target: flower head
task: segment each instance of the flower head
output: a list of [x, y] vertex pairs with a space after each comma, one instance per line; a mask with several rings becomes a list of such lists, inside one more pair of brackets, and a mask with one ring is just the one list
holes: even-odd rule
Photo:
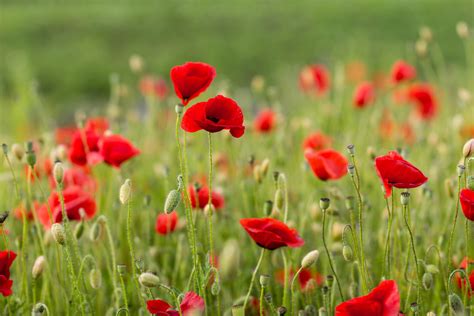
[[474, 191], [469, 189], [465, 189], [461, 190], [460, 195], [459, 197], [463, 212], [466, 218], [471, 221], [474, 221]]
[[159, 214], [157, 217], [155, 226], [155, 230], [158, 234], [162, 235], [166, 235], [172, 233], [176, 228], [178, 220], [178, 216], [176, 210], [168, 214], [164, 213]]
[[[198, 312], [203, 311], [205, 307], [205, 303], [203, 299], [197, 294], [191, 291], [186, 293], [180, 305], [180, 309], [183, 316], [193, 315], [193, 312]], [[181, 314], [176, 310], [169, 304], [165, 301], [157, 299], [158, 300], [147, 300], [147, 308], [150, 313], [155, 315], [162, 316], [177, 316]]]
[[119, 135], [110, 135], [104, 137], [101, 142], [100, 147], [100, 154], [102, 155], [104, 162], [114, 167], [119, 168], [121, 164], [136, 156], [140, 154], [140, 150], [137, 149], [130, 141], [123, 137]]
[[325, 149], [320, 151], [306, 150], [305, 153], [305, 158], [312, 170], [315, 176], [324, 181], [327, 180], [335, 180], [340, 178], [344, 176], [347, 172], [348, 162], [346, 157], [338, 152], [332, 149]]
[[407, 81], [415, 78], [416, 76], [416, 69], [412, 66], [406, 62], [402, 60], [398, 60], [400, 61], [395, 62], [392, 68], [391, 74], [392, 82], [395, 83], [399, 83], [403, 81]]
[[195, 98], [207, 89], [217, 74], [213, 66], [200, 62], [188, 62], [182, 65], [176, 66], [171, 69], [170, 75], [176, 95], [180, 98], [183, 105], [187, 105], [189, 101]]
[[6, 250], [4, 251], [0, 251], [0, 293], [5, 297], [12, 295], [12, 290], [13, 280], [10, 279], [10, 268], [13, 262], [16, 257], [16, 253], [10, 250]]
[[369, 82], [364, 82], [359, 85], [354, 92], [353, 101], [354, 106], [358, 108], [363, 108], [370, 104], [374, 102], [375, 98], [375, 93], [373, 84]]
[[275, 128], [276, 124], [277, 115], [276, 114], [273, 110], [269, 109], [264, 109], [258, 113], [254, 120], [254, 128], [257, 132], [262, 133], [269, 133]]

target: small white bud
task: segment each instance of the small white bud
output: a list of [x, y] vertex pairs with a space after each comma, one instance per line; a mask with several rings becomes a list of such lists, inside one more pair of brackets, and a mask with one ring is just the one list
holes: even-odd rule
[[318, 260], [319, 256], [319, 252], [318, 250], [314, 250], [310, 252], [302, 259], [301, 266], [304, 268], [308, 268], [312, 265]]
[[120, 201], [122, 204], [126, 204], [129, 200], [131, 195], [131, 181], [130, 179], [126, 179], [124, 183], [120, 188], [119, 197]]

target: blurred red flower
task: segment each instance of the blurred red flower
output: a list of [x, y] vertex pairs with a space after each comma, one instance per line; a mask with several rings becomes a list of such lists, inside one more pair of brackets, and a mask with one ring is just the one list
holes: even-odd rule
[[304, 150], [309, 149], [316, 151], [320, 150], [325, 149], [331, 146], [332, 142], [332, 139], [328, 136], [320, 132], [313, 132], [304, 139], [303, 144], [303, 148]]
[[57, 145], [61, 144], [67, 146], [69, 146], [77, 129], [76, 127], [63, 127], [59, 128], [55, 128], [55, 141]]
[[310, 166], [315, 176], [324, 181], [329, 180], [335, 180], [340, 178], [344, 176], [347, 172], [348, 162], [346, 157], [340, 153], [332, 149], [325, 149], [318, 151], [310, 150], [306, 150], [304, 155], [306, 160]]
[[157, 218], [155, 228], [156, 232], [161, 235], [166, 235], [175, 231], [177, 225], [178, 219], [178, 217], [177, 212], [174, 211], [168, 214], [162, 213], [157, 216]]
[[15, 208], [13, 212], [15, 217], [20, 220], [24, 219], [23, 218], [23, 214], [25, 214], [26, 218], [26, 220], [30, 221], [34, 219], [34, 214], [39, 210], [41, 206], [40, 202], [35, 200], [34, 202], [33, 200], [33, 206], [28, 209], [26, 208], [25, 203], [21, 203], [17, 208]]
[[[92, 196], [88, 193], [83, 191], [79, 186], [72, 186], [67, 188], [63, 191], [63, 195], [66, 214], [69, 220], [81, 220], [81, 208], [83, 211], [86, 219], [92, 218], [96, 212], [96, 203]], [[52, 224], [51, 221], [50, 214], [54, 223], [60, 223], [62, 220], [62, 214], [60, 200], [57, 192], [52, 192], [49, 197], [47, 202], [40, 207], [38, 211], [38, 217], [45, 228], [50, 228]]]
[[266, 133], [270, 132], [275, 128], [277, 120], [277, 115], [273, 110], [269, 109], [264, 109], [258, 113], [254, 120], [254, 129], [258, 132], [262, 133]]
[[[472, 268], [472, 265], [474, 265], [474, 260], [467, 257], [465, 257], [462, 261], [459, 266], [459, 268], [464, 270], [465, 272], [469, 264]], [[464, 291], [466, 286], [467, 281], [465, 280], [463, 276], [462, 278], [460, 273], [456, 273], [456, 279], [458, 287]], [[468, 294], [470, 296], [474, 294], [474, 271], [471, 267], [470, 270], [470, 275], [468, 275], [469, 281], [471, 288]]]
[[399, 83], [403, 81], [407, 81], [415, 78], [416, 76], [416, 69], [412, 66], [406, 62], [402, 60], [398, 60], [400, 61], [396, 61], [392, 67], [391, 76], [393, 84], [394, 83]]
[[[87, 130], [78, 130], [74, 133], [69, 150], [69, 158], [72, 163], [80, 166], [91, 165], [95, 165], [102, 162], [102, 157], [99, 153], [99, 145], [100, 135], [93, 130]], [[87, 148], [84, 144], [84, 139], [87, 146]]]
[[385, 197], [389, 197], [392, 191], [392, 187], [401, 188], [414, 188], [420, 186], [425, 183], [428, 179], [422, 172], [413, 165], [407, 161], [395, 151], [391, 151], [386, 155], [377, 157], [375, 160], [375, 167], [378, 175], [382, 181], [386, 191]]
[[432, 86], [426, 83], [422, 84], [415, 84], [411, 86], [408, 90], [407, 95], [407, 100], [413, 102], [417, 107], [417, 113], [422, 119], [427, 120], [434, 118], [437, 113], [438, 108], [438, 104]]
[[375, 90], [373, 84], [369, 82], [364, 82], [359, 85], [354, 92], [353, 101], [354, 106], [358, 108], [363, 108], [370, 104], [374, 102], [375, 98]]
[[295, 229], [291, 229], [284, 223], [272, 218], [249, 218], [245, 219], [241, 219], [240, 223], [249, 235], [257, 244], [259, 246], [269, 250], [274, 250], [281, 247], [286, 247], [286, 246], [294, 248], [302, 246], [304, 244], [304, 240], [300, 237]]
[[459, 197], [463, 212], [466, 218], [470, 220], [470, 221], [474, 221], [474, 190], [464, 189], [460, 191], [460, 197]]
[[[303, 268], [298, 276], [298, 282], [302, 291], [312, 290], [309, 286], [308, 282], [313, 278], [318, 286], [324, 284], [324, 278], [319, 272], [314, 272], [309, 269]], [[284, 278], [285, 276], [284, 269], [276, 270], [275, 277], [276, 281], [284, 286]], [[289, 269], [289, 280], [293, 279], [295, 273], [295, 269]]]
[[400, 297], [396, 282], [392, 280], [383, 281], [367, 295], [359, 297], [357, 297], [342, 303], [337, 306], [335, 315], [340, 316], [395, 316], [399, 315], [400, 305]]
[[[196, 191], [195, 185], [188, 185], [188, 192], [192, 207], [193, 208], [199, 208], [204, 209], [207, 204], [208, 204], [209, 200], [209, 188], [206, 186], [202, 186]], [[214, 190], [213, 190], [211, 194], [211, 202], [217, 211], [218, 210], [224, 207], [225, 202], [222, 194]], [[195, 197], [197, 192], [197, 198]]]
[[187, 105], [189, 101], [195, 98], [207, 89], [217, 74], [213, 66], [200, 62], [188, 62], [182, 65], [176, 66], [171, 69], [170, 76], [174, 86], [175, 94], [181, 99], [183, 106]]
[[231, 135], [237, 138], [241, 137], [244, 133], [245, 129], [243, 125], [243, 115], [241, 109], [235, 101], [229, 98], [219, 95], [204, 102], [198, 103], [190, 107], [184, 114], [181, 124], [182, 129], [188, 132], [195, 132], [203, 129], [211, 133], [214, 133], [226, 129], [230, 130]]
[[[194, 315], [195, 312], [202, 312], [205, 307], [205, 303], [203, 299], [197, 294], [191, 291], [186, 293], [180, 305], [180, 309], [183, 316], [190, 315]], [[150, 313], [155, 315], [164, 316], [178, 316], [181, 314], [165, 301], [157, 299], [158, 300], [147, 300], [147, 308]]]
[[315, 64], [304, 67], [300, 74], [299, 78], [299, 82], [300, 88], [303, 92], [308, 93], [313, 93], [313, 92], [317, 95], [323, 95], [329, 90], [330, 86], [330, 77], [329, 73], [324, 65], [319, 64]]
[[10, 268], [12, 264], [16, 257], [16, 253], [10, 250], [0, 251], [0, 293], [5, 297], [12, 295], [12, 290], [13, 280], [10, 279]]
[[123, 163], [136, 156], [140, 154], [140, 150], [139, 150], [128, 140], [120, 135], [108, 135], [103, 138], [100, 144], [100, 154], [102, 155], [104, 162], [114, 167], [119, 168]]
[[168, 93], [168, 88], [165, 81], [161, 78], [159, 78], [152, 76], [144, 76], [140, 81], [139, 88], [142, 94], [146, 96], [155, 96], [160, 100], [164, 100], [166, 97]]
[[86, 121], [85, 128], [86, 131], [93, 131], [100, 136], [103, 136], [105, 132], [109, 129], [109, 123], [107, 119], [103, 117], [94, 117], [96, 118], [91, 118]]
[[[77, 186], [81, 187], [85, 191], [91, 193], [95, 192], [97, 188], [97, 182], [92, 176], [87, 169], [78, 167], [72, 167], [64, 171], [63, 182], [63, 189], [73, 186]], [[53, 176], [50, 174], [49, 181], [50, 187], [55, 190], [56, 187], [56, 182]]]

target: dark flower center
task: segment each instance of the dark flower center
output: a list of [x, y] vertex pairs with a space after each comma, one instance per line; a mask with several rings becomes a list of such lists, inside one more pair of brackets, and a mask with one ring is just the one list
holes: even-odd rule
[[217, 123], [221, 120], [220, 119], [212, 116], [207, 116], [206, 118], [211, 121], [215, 123]]

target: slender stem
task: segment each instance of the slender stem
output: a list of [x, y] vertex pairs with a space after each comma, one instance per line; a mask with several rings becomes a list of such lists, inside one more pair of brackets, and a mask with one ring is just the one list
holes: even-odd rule
[[[393, 208], [391, 211], [388, 202], [388, 198], [385, 198], [387, 210], [388, 212], [388, 227], [385, 244], [384, 258], [383, 267], [383, 271], [382, 276], [387, 276], [387, 278], [390, 279], [391, 271], [391, 257], [390, 246], [391, 234], [393, 219]], [[392, 198], [393, 200], [393, 195]], [[386, 274], [387, 271], [387, 275]]]
[[284, 250], [283, 248], [281, 252], [282, 254], [283, 261], [284, 267], [284, 277], [283, 296], [283, 304], [284, 306], [288, 306], [288, 301], [287, 303], [288, 296], [288, 292], [289, 274], [288, 261]]
[[260, 267], [264, 257], [265, 252], [265, 248], [262, 248], [261, 254], [259, 258], [256, 266], [252, 275], [252, 276], [248, 291], [245, 298], [243, 305], [243, 309], [244, 311], [246, 307], [253, 288], [253, 284], [254, 284], [257, 273]]
[[213, 228], [212, 219], [213, 215], [212, 198], [212, 184], [213, 168], [212, 145], [212, 136], [210, 132], [208, 134], [209, 160], [209, 175], [208, 184], [209, 188], [208, 189], [209, 193], [208, 202], [208, 213], [209, 235], [210, 258], [211, 262], [213, 262], [214, 258], [214, 251], [213, 232]]
[[[263, 304], [264, 298], [265, 287], [263, 286], [262, 285], [260, 290], [259, 309], [259, 314], [260, 316], [264, 316], [265, 312], [264, 314]], [[290, 314], [291, 316], [291, 313]]]
[[104, 224], [106, 232], [109, 245], [112, 262], [113, 268], [112, 266], [113, 279], [112, 281], [114, 289], [116, 288], [117, 272], [117, 267], [115, 250], [114, 243], [110, 229], [107, 222]]
[[290, 288], [291, 288], [291, 300], [290, 311], [289, 315], [293, 315], [292, 311], [295, 310], [295, 312], [297, 307], [296, 300], [296, 296], [294, 293], [294, 291], [295, 283], [297, 279], [303, 268], [304, 267], [300, 267], [293, 277]]
[[127, 298], [126, 289], [124, 281], [122, 274], [119, 274], [120, 283], [122, 288], [122, 295], [124, 302], [125, 308], [127, 311], [127, 315], [128, 313], [128, 302]]
[[330, 252], [327, 246], [325, 234], [326, 232], [326, 210], [323, 210], [323, 230], [322, 234], [324, 247], [326, 251], [331, 269], [333, 273], [337, 283], [340, 296], [342, 301], [345, 301], [341, 286], [339, 280], [339, 279], [335, 270]]
[[456, 208], [451, 231], [448, 243], [448, 253], [447, 251], [448, 257], [448, 267], [446, 268], [450, 269], [451, 265], [451, 263], [452, 257], [451, 259], [452, 244], [455, 230], [457, 222], [459, 210], [459, 203], [460, 205], [459, 197], [461, 189], [461, 176], [458, 176], [458, 189], [456, 197]]

